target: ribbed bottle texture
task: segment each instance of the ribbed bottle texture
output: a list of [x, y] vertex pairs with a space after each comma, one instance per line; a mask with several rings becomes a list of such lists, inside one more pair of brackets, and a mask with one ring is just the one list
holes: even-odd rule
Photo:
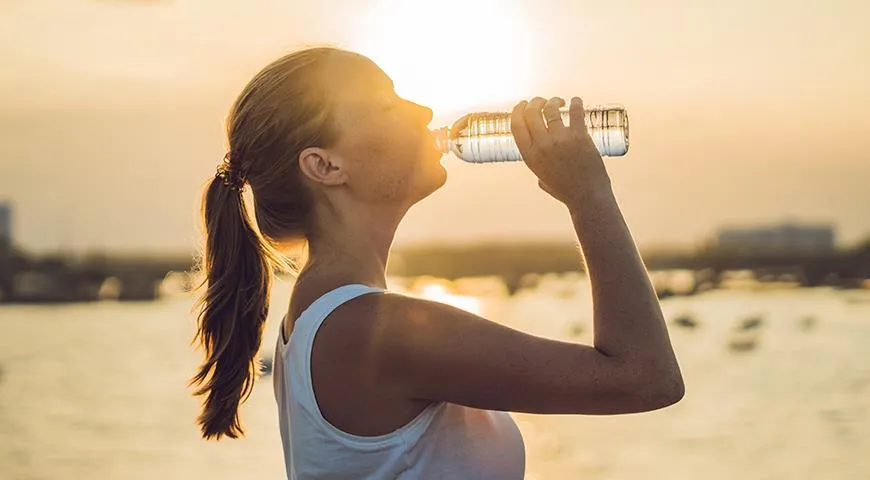
[[[478, 112], [463, 116], [451, 127], [443, 127], [435, 132], [436, 142], [444, 154], [451, 152], [464, 161], [475, 163], [484, 163], [518, 161], [522, 159], [511, 132], [511, 114], [507, 112]], [[587, 129], [595, 145], [602, 156], [622, 156], [627, 152], [629, 144], [628, 135], [628, 118], [625, 109], [619, 105], [603, 105], [586, 108], [584, 118]], [[569, 111], [566, 106], [560, 109], [565, 126], [570, 124]]]

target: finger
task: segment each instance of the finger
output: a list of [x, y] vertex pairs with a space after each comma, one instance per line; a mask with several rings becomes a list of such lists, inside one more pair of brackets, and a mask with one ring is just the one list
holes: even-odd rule
[[547, 101], [543, 108], [543, 114], [548, 130], [551, 132], [566, 128], [562, 119], [562, 115], [559, 109], [566, 104], [562, 98], [554, 97]]
[[532, 140], [523, 115], [528, 102], [524, 101], [520, 101], [513, 109], [511, 116], [511, 131], [521, 153], [532, 145]]
[[585, 120], [585, 108], [582, 99], [578, 97], [572, 97], [569, 109], [569, 122], [572, 129], [574, 129], [586, 131]]
[[543, 119], [542, 108], [546, 101], [544, 98], [538, 97], [534, 97], [528, 104], [524, 112], [524, 119], [531, 136], [533, 144], [546, 138], [548, 133]]

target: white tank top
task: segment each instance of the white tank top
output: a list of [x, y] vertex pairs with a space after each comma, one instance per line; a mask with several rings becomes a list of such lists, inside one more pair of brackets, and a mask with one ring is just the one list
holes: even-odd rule
[[330, 291], [311, 304], [296, 321], [289, 342], [285, 344], [282, 327], [278, 336], [273, 367], [274, 384], [287, 476], [291, 480], [316, 479], [523, 479], [525, 466], [524, 444], [516, 424], [508, 413], [475, 409], [445, 402], [434, 403], [407, 424], [388, 434], [377, 436], [358, 436], [342, 431], [325, 420], [315, 400], [311, 377], [311, 352], [315, 334], [326, 317], [341, 304], [364, 294], [385, 292], [381, 289], [351, 283]]

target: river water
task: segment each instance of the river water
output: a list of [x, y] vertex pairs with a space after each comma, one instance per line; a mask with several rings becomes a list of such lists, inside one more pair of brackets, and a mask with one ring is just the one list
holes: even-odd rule
[[[515, 415], [527, 445], [527, 479], [870, 479], [870, 291], [838, 291], [827, 289], [743, 289], [716, 291], [664, 300], [662, 304], [671, 325], [671, 335], [683, 369], [688, 393], [680, 404], [658, 412], [614, 417]], [[189, 298], [171, 297], [148, 303], [100, 303], [63, 306], [0, 306], [0, 480], [86, 479], [283, 479], [283, 461], [270, 376], [263, 377], [242, 412], [248, 434], [243, 440], [214, 442], [200, 441], [194, 421], [199, 406], [185, 385], [200, 358], [189, 345], [194, 327]], [[495, 280], [469, 280], [450, 285], [428, 278], [413, 284], [393, 278], [391, 288], [454, 304], [513, 327], [542, 336], [585, 342], [591, 339], [591, 305], [586, 282], [580, 277], [548, 276], [535, 285], [509, 297]], [[277, 283], [263, 353], [270, 358], [291, 286], [287, 281]]]

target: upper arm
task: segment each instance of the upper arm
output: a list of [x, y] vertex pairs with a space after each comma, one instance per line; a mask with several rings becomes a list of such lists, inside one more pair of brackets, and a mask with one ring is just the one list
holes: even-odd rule
[[666, 379], [649, 378], [651, 370], [606, 355], [590, 346], [547, 339], [518, 331], [442, 303], [391, 294], [381, 296], [371, 338], [380, 377], [412, 399], [443, 401], [484, 409], [535, 413], [578, 413], [601, 414], [626, 413], [650, 410], [674, 403], [682, 393], [675, 393]]

